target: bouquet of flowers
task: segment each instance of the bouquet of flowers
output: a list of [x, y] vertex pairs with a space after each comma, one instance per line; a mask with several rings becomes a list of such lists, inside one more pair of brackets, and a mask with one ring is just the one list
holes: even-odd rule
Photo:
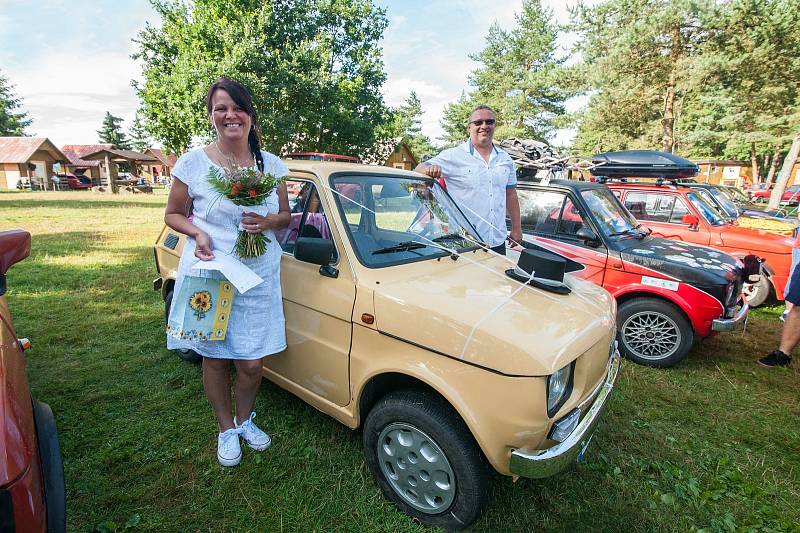
[[[237, 205], [242, 206], [259, 206], [283, 180], [271, 174], [265, 174], [254, 168], [236, 168], [224, 171], [219, 168], [211, 166], [209, 170], [208, 181], [217, 191]], [[251, 258], [261, 256], [266, 250], [266, 244], [271, 241], [261, 233], [249, 233], [241, 228], [233, 251], [241, 258]]]

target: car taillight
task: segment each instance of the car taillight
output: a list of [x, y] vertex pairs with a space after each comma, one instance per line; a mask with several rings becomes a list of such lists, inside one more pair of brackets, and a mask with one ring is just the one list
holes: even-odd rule
[[0, 489], [0, 533], [12, 533], [15, 531], [15, 527], [12, 496], [10, 492], [6, 489]]

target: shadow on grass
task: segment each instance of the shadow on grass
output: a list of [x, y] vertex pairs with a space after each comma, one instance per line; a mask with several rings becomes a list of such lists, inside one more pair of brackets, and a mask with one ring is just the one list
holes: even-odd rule
[[140, 208], [163, 209], [165, 202], [154, 201], [149, 202], [129, 200], [130, 196], [122, 196], [118, 201], [110, 200], [99, 200], [95, 197], [88, 197], [84, 199], [67, 200], [54, 198], [50, 199], [43, 197], [41, 200], [37, 199], [21, 199], [17, 200], [11, 196], [6, 198], [0, 198], [0, 212], [4, 209], [39, 209], [43, 208], [63, 210], [70, 209], [83, 209], [90, 210], [108, 208]]

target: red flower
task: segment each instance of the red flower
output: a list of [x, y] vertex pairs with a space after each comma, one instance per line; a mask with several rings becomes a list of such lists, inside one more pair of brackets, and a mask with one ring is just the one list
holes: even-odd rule
[[233, 197], [238, 196], [243, 188], [241, 183], [239, 182], [235, 182], [237, 183], [234, 183], [230, 191], [230, 195]]
[[249, 189], [248, 193], [251, 198], [255, 198], [258, 194], [256, 190], [254, 189]]

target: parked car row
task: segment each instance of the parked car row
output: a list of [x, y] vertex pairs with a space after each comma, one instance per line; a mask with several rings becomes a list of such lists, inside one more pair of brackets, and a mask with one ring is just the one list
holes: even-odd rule
[[[394, 169], [317, 161], [289, 161], [292, 219], [289, 228], [275, 235], [284, 250], [281, 271], [288, 350], [265, 360], [264, 376], [352, 428], [363, 427], [365, 457], [380, 488], [400, 509], [426, 524], [459, 529], [475, 521], [485, 505], [488, 467], [508, 476], [542, 477], [555, 474], [582, 457], [617, 375], [617, 352], [642, 365], [669, 367], [685, 358], [695, 340], [743, 327], [749, 308], [770, 295], [780, 298], [788, 275], [791, 241], [785, 236], [736, 227], [723, 216], [701, 188], [660, 180], [649, 185], [617, 180], [610, 184], [559, 180], [518, 184], [525, 246], [503, 259], [480, 247], [477, 233], [441, 184], [418, 174]], [[605, 155], [604, 180], [632, 172], [686, 179], [695, 165], [679, 158], [654, 166], [653, 153]], [[187, 237], [164, 227], [154, 247], [158, 277], [154, 282], [169, 314], [178, 261]], [[523, 263], [540, 254], [562, 265], [563, 276], [552, 280], [527, 279]], [[427, 448], [441, 483], [429, 483], [415, 462]], [[189, 351], [177, 354], [186, 361], [200, 358]]]

